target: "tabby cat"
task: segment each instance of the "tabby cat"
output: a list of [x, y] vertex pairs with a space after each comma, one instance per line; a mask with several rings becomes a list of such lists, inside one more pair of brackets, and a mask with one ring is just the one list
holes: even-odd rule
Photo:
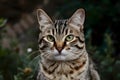
[[98, 73], [95, 69], [92, 60], [90, 59], [86, 50], [85, 44], [85, 40], [83, 30], [84, 26], [83, 26], [85, 18], [85, 13], [84, 9], [79, 9], [74, 13], [72, 17], [66, 20], [56, 20], [53, 22], [43, 10], [39, 9], [37, 11], [37, 15], [39, 26], [40, 31], [39, 38], [39, 47], [41, 59], [39, 63], [39, 68], [37, 78], [37, 80], [100, 80]]

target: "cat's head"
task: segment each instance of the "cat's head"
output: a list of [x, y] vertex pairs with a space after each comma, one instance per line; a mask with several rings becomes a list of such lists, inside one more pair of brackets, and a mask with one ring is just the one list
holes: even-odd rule
[[83, 54], [85, 50], [84, 35], [83, 30], [83, 26], [85, 18], [85, 13], [84, 9], [78, 9], [72, 16], [72, 17], [67, 20], [56, 20], [53, 22], [50, 18], [43, 10], [39, 9], [37, 11], [37, 15], [39, 26], [40, 31], [41, 31], [39, 35], [39, 48], [41, 52], [41, 56], [45, 58], [45, 59], [59, 61], [73, 60], [79, 58], [81, 54]]

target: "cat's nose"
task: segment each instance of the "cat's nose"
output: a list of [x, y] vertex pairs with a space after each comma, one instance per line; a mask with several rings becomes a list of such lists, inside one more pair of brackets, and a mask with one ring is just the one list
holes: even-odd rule
[[55, 49], [57, 49], [60, 54], [62, 50], [62, 47], [58, 47]]
[[64, 47], [64, 42], [60, 41], [56, 41], [55, 46], [59, 53], [61, 53], [61, 52]]

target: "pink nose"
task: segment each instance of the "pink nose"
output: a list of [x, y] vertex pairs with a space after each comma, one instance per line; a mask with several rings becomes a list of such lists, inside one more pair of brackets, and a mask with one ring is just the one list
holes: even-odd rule
[[58, 47], [55, 49], [57, 49], [60, 54], [62, 50], [62, 47]]

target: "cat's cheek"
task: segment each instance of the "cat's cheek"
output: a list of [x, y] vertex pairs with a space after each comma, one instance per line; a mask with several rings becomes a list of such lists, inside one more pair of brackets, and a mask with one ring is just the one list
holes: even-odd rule
[[59, 53], [55, 48], [52, 53], [54, 55], [58, 55]]
[[64, 56], [69, 54], [69, 51], [64, 49], [61, 51], [61, 55], [65, 55]]

